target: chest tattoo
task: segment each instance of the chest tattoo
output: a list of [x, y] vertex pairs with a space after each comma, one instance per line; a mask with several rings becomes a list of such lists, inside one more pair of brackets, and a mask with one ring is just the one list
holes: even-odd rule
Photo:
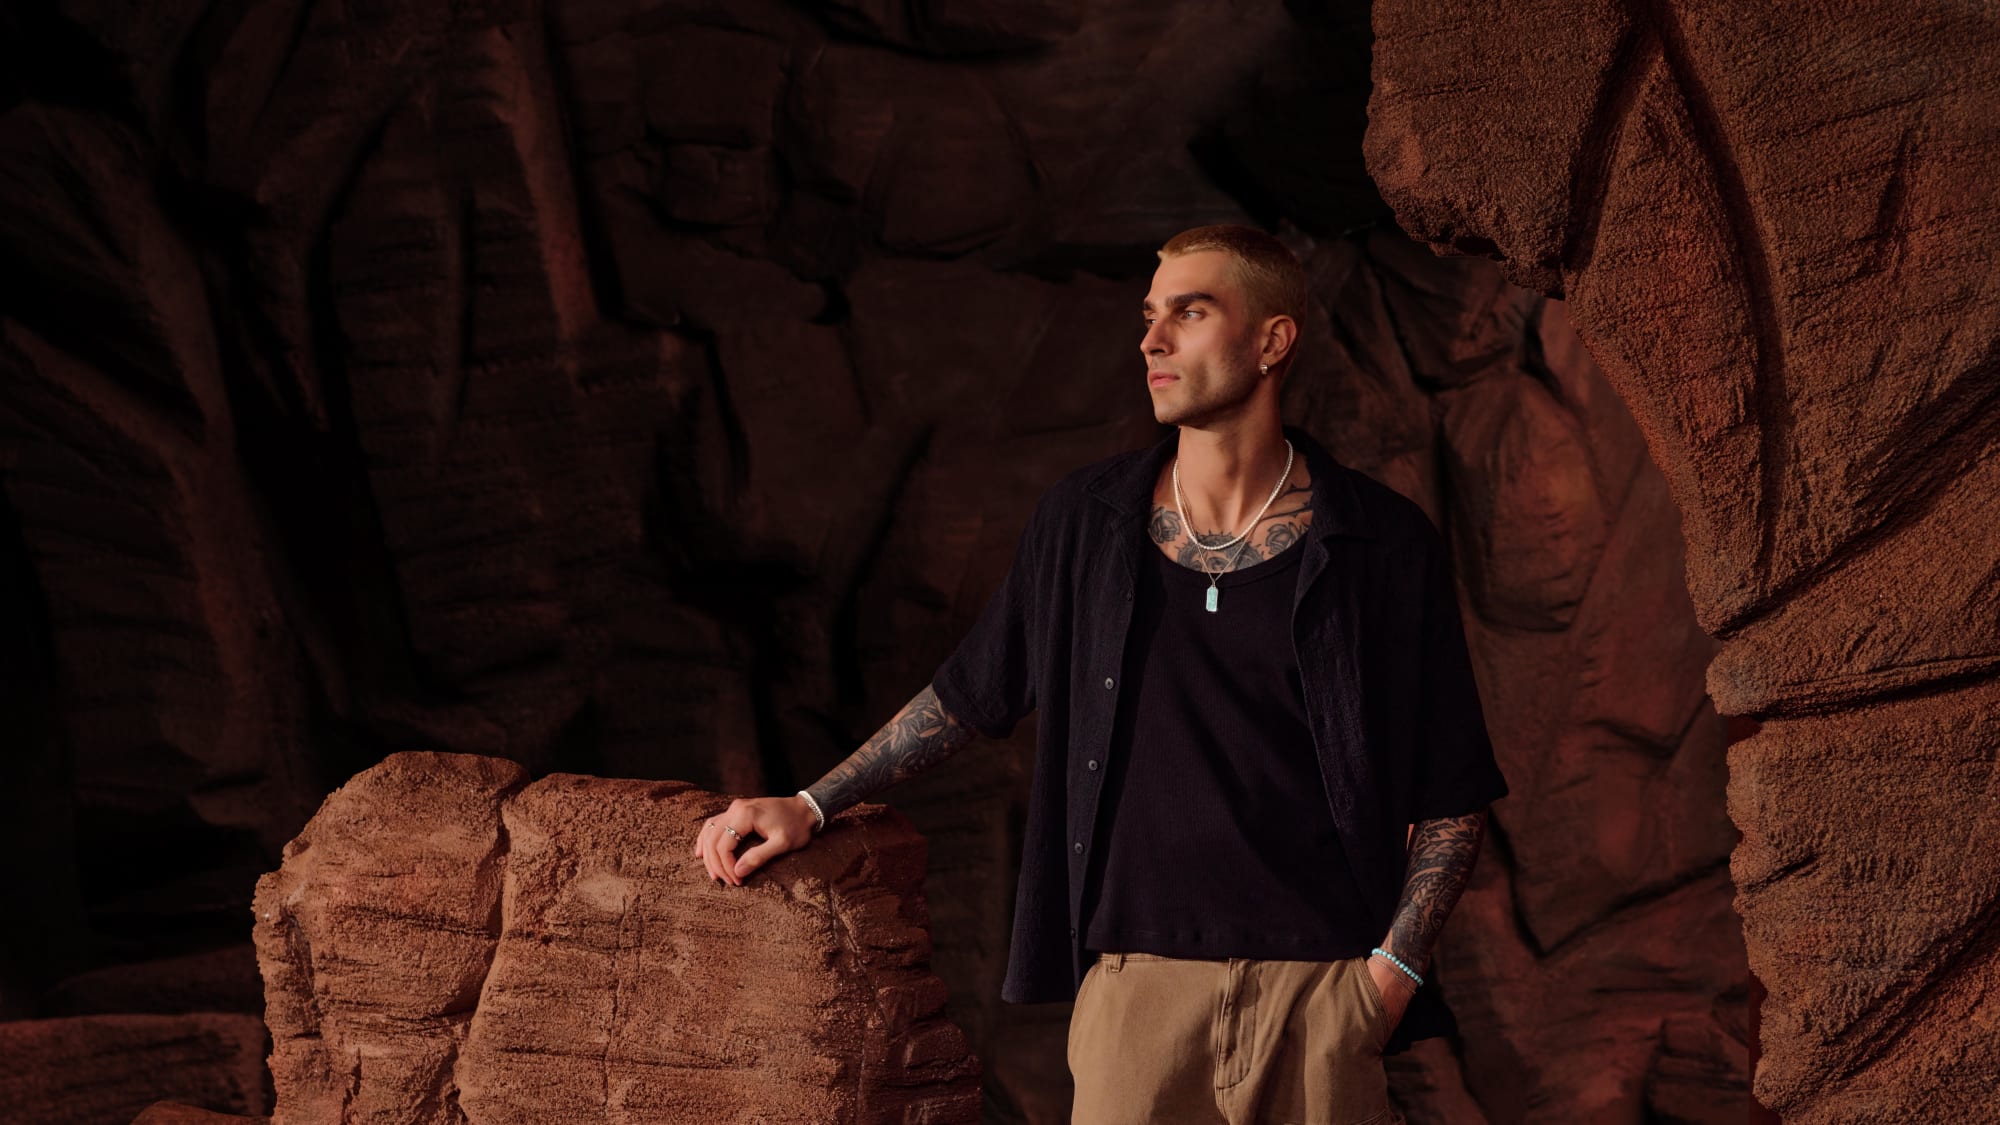
[[[1221, 550], [1210, 550], [1197, 545], [1171, 503], [1154, 505], [1148, 524], [1149, 539], [1182, 566], [1214, 573], [1224, 573], [1249, 567], [1272, 557], [1294, 545], [1311, 524], [1311, 482], [1288, 486], [1275, 500], [1247, 537], [1248, 542], [1234, 544]], [[1237, 529], [1195, 527], [1195, 535], [1207, 542], [1217, 542], [1233, 536]]]

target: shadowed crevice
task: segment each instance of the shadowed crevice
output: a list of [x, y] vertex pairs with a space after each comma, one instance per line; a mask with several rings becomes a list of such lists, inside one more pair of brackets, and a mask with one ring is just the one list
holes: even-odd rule
[[1776, 578], [1779, 526], [1782, 521], [1794, 421], [1774, 267], [1758, 221], [1753, 193], [1748, 188], [1725, 121], [1696, 69], [1677, 14], [1665, 0], [1644, 0], [1642, 7], [1657, 37], [1671, 78], [1689, 118], [1691, 136], [1712, 177], [1714, 190], [1727, 218], [1731, 256], [1742, 276], [1742, 290], [1754, 345], [1753, 399], [1760, 444], [1757, 518], [1761, 534], [1756, 565], [1764, 592], [1720, 618], [1714, 633], [1720, 639], [1777, 607], [1768, 589]]
[[[1560, 265], [1565, 278], [1585, 272], [1591, 264], [1614, 164], [1624, 146], [1623, 138], [1661, 51], [1658, 37], [1643, 25], [1629, 25], [1612, 52], [1607, 77], [1601, 84], [1581, 147], [1582, 155], [1571, 183]], [[1560, 291], [1547, 296], [1562, 297]]]

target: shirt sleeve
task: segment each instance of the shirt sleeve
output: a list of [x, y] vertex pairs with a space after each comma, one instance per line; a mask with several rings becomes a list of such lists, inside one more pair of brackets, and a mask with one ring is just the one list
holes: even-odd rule
[[1048, 502], [1044, 496], [1019, 539], [1012, 564], [998, 589], [992, 594], [974, 626], [935, 673], [931, 687], [946, 711], [987, 737], [1004, 738], [1010, 735], [1020, 719], [1036, 708], [1036, 677], [1040, 670], [1032, 642], [1037, 618], [1037, 575], [1040, 564], [1041, 527]]
[[1419, 694], [1418, 752], [1419, 768], [1411, 821], [1470, 815], [1510, 792], [1499, 769], [1484, 718], [1465, 635], [1456, 586], [1440, 537], [1432, 533], [1424, 567], [1421, 682]]

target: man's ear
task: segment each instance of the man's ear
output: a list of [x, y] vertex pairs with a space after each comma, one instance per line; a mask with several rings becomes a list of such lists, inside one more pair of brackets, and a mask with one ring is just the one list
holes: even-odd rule
[[1285, 362], [1296, 348], [1298, 327], [1291, 317], [1280, 314], [1269, 319], [1264, 330], [1265, 347], [1264, 353], [1273, 357], [1268, 361], [1274, 365]]

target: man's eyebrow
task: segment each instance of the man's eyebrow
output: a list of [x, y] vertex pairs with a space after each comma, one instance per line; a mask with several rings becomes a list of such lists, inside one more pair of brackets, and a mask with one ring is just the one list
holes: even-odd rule
[[[1167, 301], [1167, 308], [1178, 310], [1194, 302], [1206, 302], [1212, 304], [1221, 304], [1211, 293], [1197, 291], [1175, 295]], [[1142, 312], [1154, 312], [1154, 306], [1150, 300], [1144, 300], [1142, 304]]]

